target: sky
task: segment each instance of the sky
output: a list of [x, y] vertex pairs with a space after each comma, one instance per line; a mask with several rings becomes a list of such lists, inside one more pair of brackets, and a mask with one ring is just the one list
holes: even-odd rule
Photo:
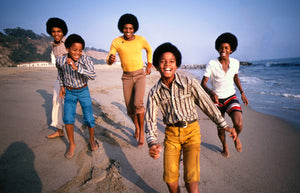
[[227, 0], [223, 1], [217, 0], [208, 1], [198, 0], [126, 0], [88, 0], [84, 1], [80, 0], [1, 0], [0, 13], [0, 29], [2, 33], [4, 29], [20, 27], [34, 32], [38, 34], [46, 34], [46, 21], [52, 17], [59, 17], [67, 23], [69, 31], [67, 35], [74, 33], [81, 35], [84, 39], [87, 46], [109, 51], [112, 40], [117, 37], [122, 35], [117, 28], [119, 17], [126, 13], [134, 14], [138, 18], [139, 24], [139, 29], [135, 34], [145, 37], [154, 51], [156, 47], [165, 42], [171, 42], [181, 51], [183, 59], [182, 64], [206, 64], [211, 59], [218, 57], [218, 54], [214, 47], [216, 37], [225, 32], [232, 32], [238, 39], [238, 49], [230, 56], [242, 61], [247, 61], [296, 57], [300, 57], [300, 11], [300, 1], [296, 0]]

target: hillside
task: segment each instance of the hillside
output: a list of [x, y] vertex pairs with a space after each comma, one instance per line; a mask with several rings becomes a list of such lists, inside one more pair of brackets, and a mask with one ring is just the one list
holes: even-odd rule
[[[4, 29], [4, 33], [0, 33], [0, 67], [15, 67], [17, 64], [22, 63], [38, 61], [46, 61], [50, 62], [51, 60], [50, 56], [51, 50], [51, 42], [53, 41], [52, 37], [48, 36], [44, 34], [36, 34], [31, 30], [26, 30], [19, 27], [13, 29], [7, 28], [9, 29]], [[105, 64], [105, 60], [108, 54], [108, 52], [104, 50], [94, 48], [90, 48], [86, 47], [85, 51], [92, 59], [95, 64]]]

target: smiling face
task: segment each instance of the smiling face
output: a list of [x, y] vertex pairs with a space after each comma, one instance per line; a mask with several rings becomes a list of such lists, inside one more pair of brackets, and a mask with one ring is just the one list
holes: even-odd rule
[[83, 47], [81, 43], [79, 43], [75, 42], [75, 44], [74, 42], [70, 48], [67, 48], [68, 53], [69, 51], [69, 56], [73, 61], [77, 61], [82, 55], [82, 53]]
[[124, 38], [127, 40], [133, 40], [134, 38], [134, 28], [132, 24], [125, 24], [123, 28]]
[[219, 48], [218, 51], [220, 55], [221, 58], [229, 58], [229, 56], [232, 52], [231, 48], [229, 43], [222, 43]]
[[61, 40], [64, 36], [62, 29], [57, 27], [53, 27], [51, 33], [52, 37], [53, 37], [55, 42], [60, 42]]
[[176, 59], [173, 53], [169, 52], [166, 52], [162, 54], [159, 61], [159, 65], [157, 66], [157, 70], [160, 72], [163, 83], [169, 86], [174, 79], [175, 77], [175, 73], [177, 69], [176, 60]]

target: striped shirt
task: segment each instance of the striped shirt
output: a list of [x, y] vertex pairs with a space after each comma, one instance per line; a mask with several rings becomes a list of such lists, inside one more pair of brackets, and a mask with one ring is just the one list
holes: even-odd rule
[[158, 108], [161, 112], [163, 117], [164, 124], [173, 124], [179, 121], [191, 121], [197, 119], [198, 117], [195, 105], [199, 106], [202, 111], [216, 124], [219, 129], [227, 127], [228, 125], [215, 105], [196, 79], [192, 79], [188, 77], [180, 75], [176, 73], [175, 78], [170, 89], [166, 86], [160, 80], [150, 89], [147, 101], [147, 106], [145, 118], [146, 126], [145, 132], [148, 145], [154, 144], [158, 143], [157, 138], [157, 120]]
[[79, 59], [79, 60], [75, 62], [75, 64], [78, 68], [76, 71], [72, 69], [72, 67], [66, 63], [67, 57], [67, 55], [61, 57], [57, 57], [56, 61], [56, 65], [58, 69], [60, 75], [59, 77], [61, 86], [66, 86], [70, 87], [77, 88], [81, 87], [87, 84], [88, 80], [89, 79], [94, 80], [96, 76], [93, 63], [90, 57], [86, 55], [82, 55]]

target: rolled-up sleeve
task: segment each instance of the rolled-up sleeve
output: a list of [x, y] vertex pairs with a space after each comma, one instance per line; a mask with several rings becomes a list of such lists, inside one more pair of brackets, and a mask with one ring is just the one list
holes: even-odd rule
[[78, 65], [77, 73], [78, 72], [80, 74], [84, 75], [90, 79], [93, 80], [95, 79], [96, 75], [93, 63], [90, 57], [85, 55], [86, 56], [83, 56], [81, 60], [78, 62], [82, 65]]

